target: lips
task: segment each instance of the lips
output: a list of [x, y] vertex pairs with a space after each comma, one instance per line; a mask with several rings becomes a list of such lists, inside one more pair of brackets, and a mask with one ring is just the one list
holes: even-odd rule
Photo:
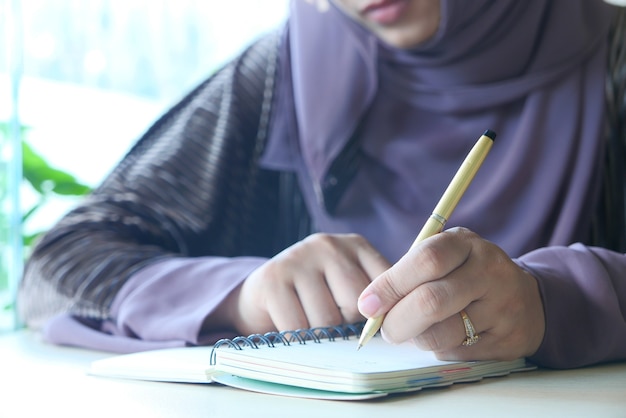
[[362, 11], [362, 15], [366, 19], [381, 25], [389, 25], [398, 21], [403, 15], [408, 6], [409, 0], [384, 0], [380, 1], [377, 1], [366, 6]]

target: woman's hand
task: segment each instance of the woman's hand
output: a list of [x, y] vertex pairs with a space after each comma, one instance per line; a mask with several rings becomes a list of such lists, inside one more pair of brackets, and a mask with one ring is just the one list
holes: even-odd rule
[[[456, 360], [473, 360], [492, 359], [505, 360], [532, 355], [539, 347], [542, 341], [545, 329], [543, 306], [536, 279], [516, 264], [498, 247], [465, 228], [453, 228], [428, 239], [415, 246], [392, 267], [374, 280], [359, 298], [359, 310], [368, 317], [386, 314], [382, 327], [383, 336], [389, 341], [397, 343], [411, 339], [422, 349], [435, 351], [439, 359]], [[465, 328], [459, 312], [465, 310], [481, 339], [469, 347], [462, 344], [466, 337]]]
[[362, 237], [354, 234], [346, 235], [315, 234], [293, 245], [271, 259], [253, 272], [244, 282], [228, 299], [233, 326], [243, 335], [268, 332], [274, 330], [292, 330], [303, 328], [338, 325], [363, 320], [357, 308], [357, 297], [372, 280], [390, 267], [389, 262]]

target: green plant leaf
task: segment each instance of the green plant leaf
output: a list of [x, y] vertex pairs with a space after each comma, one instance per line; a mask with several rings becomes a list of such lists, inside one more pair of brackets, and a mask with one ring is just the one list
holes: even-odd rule
[[36, 239], [46, 231], [40, 231], [35, 233], [29, 234], [24, 234], [22, 238], [22, 243], [25, 248], [28, 248], [33, 245]]
[[92, 188], [77, 181], [75, 177], [68, 173], [50, 166], [42, 156], [35, 152], [32, 148], [26, 141], [22, 141], [23, 176], [38, 193], [45, 194], [52, 192], [61, 195], [81, 196], [90, 192]]
[[[22, 224], [41, 208], [53, 195], [80, 196], [90, 193], [92, 189], [88, 186], [79, 182], [74, 176], [62, 170], [50, 166], [48, 162], [29, 145], [25, 138], [29, 128], [23, 125], [20, 128], [22, 148], [22, 158], [23, 180], [29, 183], [32, 187], [39, 195], [38, 203], [36, 203], [22, 215]], [[22, 241], [25, 248], [32, 246], [35, 240], [46, 231], [39, 231], [31, 234], [22, 233]], [[0, 121], [0, 135], [7, 137], [10, 133], [11, 127], [9, 123], [5, 121]], [[0, 289], [6, 288], [7, 284], [2, 282], [3, 277], [0, 275]]]
[[41, 197], [37, 203], [32, 206], [29, 210], [22, 214], [22, 220], [21, 218], [22, 223], [25, 223], [41, 206], [45, 203], [46, 199], [42, 197]]

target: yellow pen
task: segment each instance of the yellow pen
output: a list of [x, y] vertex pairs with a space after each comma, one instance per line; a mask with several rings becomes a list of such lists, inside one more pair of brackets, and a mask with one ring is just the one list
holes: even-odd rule
[[[487, 129], [470, 151], [448, 186], [435, 208], [411, 246], [411, 249], [420, 242], [429, 237], [441, 232], [450, 216], [480, 167], [491, 148], [496, 136], [495, 132]], [[364, 326], [359, 340], [357, 350], [363, 346], [377, 333], [381, 326], [384, 319], [385, 315], [379, 315], [381, 316], [369, 318]]]

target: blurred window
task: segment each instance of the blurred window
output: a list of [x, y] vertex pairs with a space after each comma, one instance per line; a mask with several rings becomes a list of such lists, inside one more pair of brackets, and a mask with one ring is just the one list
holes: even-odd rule
[[[96, 186], [123, 156], [134, 142], [164, 111], [263, 33], [278, 27], [285, 21], [289, 0], [29, 0], [0, 0], [0, 124], [2, 184], [7, 185], [6, 164], [21, 159], [20, 150], [7, 147], [11, 125], [17, 126], [15, 137], [19, 143], [19, 132], [35, 153], [41, 156], [48, 167], [71, 174], [77, 182], [90, 187]], [[29, 215], [20, 227], [26, 251], [30, 236], [48, 228], [76, 203], [79, 197], [46, 192], [46, 182], [38, 189], [24, 180], [16, 193], [0, 188], [2, 255], [20, 253], [21, 249], [6, 238], [7, 202], [14, 198], [19, 211]], [[0, 331], [7, 328], [13, 309], [12, 300], [20, 274], [7, 276], [4, 261], [0, 266]]]

